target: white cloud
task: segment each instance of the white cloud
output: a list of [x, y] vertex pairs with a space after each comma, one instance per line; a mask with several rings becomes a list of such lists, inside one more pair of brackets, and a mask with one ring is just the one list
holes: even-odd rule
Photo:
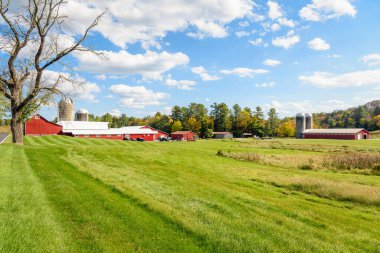
[[295, 27], [295, 25], [294, 21], [286, 19], [287, 18], [279, 18], [278, 21], [280, 25], [281, 23], [281, 25], [293, 28]]
[[[129, 44], [140, 42], [153, 41], [165, 37], [168, 32], [192, 30], [189, 35], [199, 38], [208, 37], [220, 38], [228, 35], [226, 27], [229, 23], [235, 20], [250, 16], [254, 5], [253, 1], [244, 0], [204, 1], [197, 1], [179, 0], [175, 1], [157, 0], [132, 0], [128, 1], [122, 0], [105, 1], [97, 0], [92, 1], [82, 0], [69, 0], [62, 13], [66, 14], [72, 18], [72, 22], [67, 25], [67, 30], [78, 33], [83, 31], [86, 26], [90, 24], [96, 15], [107, 9], [108, 11], [99, 24], [95, 29], [112, 42], [119, 47], [124, 48]], [[150, 42], [144, 45], [156, 45]]]
[[197, 67], [193, 67], [191, 70], [193, 73], [199, 75], [203, 81], [213, 81], [218, 80], [221, 78], [215, 75], [210, 75], [207, 71], [203, 66], [199, 66]]
[[330, 112], [334, 110], [340, 110], [348, 108], [352, 106], [343, 101], [337, 100], [330, 100], [319, 102], [314, 102], [309, 100], [305, 100], [293, 102], [282, 102], [275, 100], [269, 104], [265, 104], [264, 107], [267, 111], [270, 108], [275, 108], [277, 112], [278, 112], [280, 116], [295, 116], [299, 112], [307, 113], [306, 112], [312, 113], [317, 112]]
[[251, 34], [245, 31], [238, 31], [234, 33], [236, 34], [235, 35], [240, 38], [243, 37], [248, 36]]
[[161, 105], [163, 99], [169, 98], [169, 94], [161, 92], [155, 92], [150, 90], [143, 86], [131, 86], [124, 84], [120, 84], [116, 85], [112, 85], [109, 89], [111, 93], [120, 96], [120, 105], [123, 106], [133, 108], [143, 108], [147, 106], [154, 106]]
[[262, 46], [267, 47], [268, 45], [268, 44], [264, 42], [263, 38], [258, 38], [254, 40], [249, 40], [249, 43], [255, 46]]
[[257, 84], [255, 86], [258, 88], [271, 88], [275, 86], [276, 84], [276, 82], [267, 82], [263, 83]]
[[131, 54], [124, 50], [118, 52], [106, 51], [98, 51], [99, 53], [103, 53], [108, 59], [103, 59], [94, 54], [86, 53], [76, 53], [74, 54], [79, 63], [78, 69], [82, 71], [88, 71], [94, 73], [124, 75], [133, 75], [137, 74], [142, 75], [144, 79], [151, 80], [162, 80], [162, 74], [178, 66], [184, 65], [188, 64], [189, 60], [188, 56], [180, 52], [172, 54], [165, 51], [161, 52], [156, 52], [148, 51], [144, 54]]
[[357, 87], [366, 85], [375, 84], [380, 84], [380, 69], [378, 70], [371, 70], [352, 72], [338, 75], [324, 72], [315, 72], [311, 75], [307, 76], [303, 75], [304, 76], [299, 76], [299, 80], [300, 80], [306, 84], [308, 84], [323, 88], [348, 87], [353, 87], [357, 86]]
[[61, 92], [67, 96], [75, 99], [79, 99], [91, 102], [99, 102], [96, 98], [96, 93], [100, 93], [101, 91], [100, 87], [95, 83], [89, 82], [83, 78], [78, 75], [72, 75], [68, 73], [62, 72], [58, 72], [49, 70], [45, 70], [42, 79], [42, 83], [44, 87], [50, 87], [54, 86], [58, 79], [59, 81], [57, 87]]
[[277, 31], [281, 29], [281, 26], [277, 23], [275, 23], [271, 25], [271, 30], [273, 31]]
[[320, 38], [316, 38], [308, 42], [308, 47], [313, 50], [318, 51], [325, 51], [330, 49], [330, 45], [324, 40]]
[[277, 60], [271, 59], [266, 59], [263, 63], [264, 65], [269, 66], [277, 66], [281, 64], [281, 62]]
[[362, 62], [369, 65], [369, 66], [373, 66], [380, 65], [380, 54], [370, 54], [363, 56], [361, 59]]
[[268, 1], [267, 4], [269, 8], [268, 15], [270, 19], [274, 20], [279, 18], [283, 16], [281, 8], [279, 4], [275, 2], [271, 1]]
[[327, 55], [327, 58], [336, 58], [334, 59], [339, 58], [343, 57], [342, 56], [337, 54], [330, 54], [332, 55]]
[[166, 80], [165, 79], [165, 84], [170, 87], [172, 87], [183, 90], [190, 90], [194, 88], [192, 87], [196, 85], [196, 81], [184, 80], [176, 80], [172, 79], [171, 75], [170, 74]]
[[115, 117], [119, 117], [123, 114], [122, 113], [121, 111], [117, 109], [113, 109], [110, 113], [109, 111], [109, 114]]
[[329, 19], [338, 18], [342, 16], [348, 16], [355, 17], [357, 12], [356, 8], [352, 4], [350, 0], [312, 0], [312, 3], [304, 7], [300, 10], [299, 14], [303, 19], [311, 21], [325, 21]]
[[219, 71], [223, 74], [228, 75], [237, 75], [242, 78], [253, 78], [255, 74], [265, 74], [269, 72], [268, 70], [262, 69], [241, 68], [233, 68], [235, 69], [227, 70], [223, 70]]
[[250, 25], [248, 21], [241, 21], [240, 23], [239, 21], [239, 26], [242, 27], [248, 27]]
[[294, 45], [300, 42], [300, 38], [298, 35], [294, 35], [294, 31], [290, 31], [286, 36], [282, 37], [276, 37], [276, 38], [272, 40], [272, 44], [277, 47], [283, 47], [284, 49], [288, 49], [292, 47]]

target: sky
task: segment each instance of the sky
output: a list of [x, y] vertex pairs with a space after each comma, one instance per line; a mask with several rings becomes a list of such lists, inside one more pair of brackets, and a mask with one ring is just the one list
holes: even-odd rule
[[[275, 107], [281, 117], [293, 116], [298, 112], [327, 112], [359, 105], [380, 98], [380, 1], [370, 0], [273, 0], [269, 1], [231, 0], [118, 0], [101, 1], [70, 0], [62, 10], [71, 20], [65, 24], [61, 36], [63, 44], [72, 43], [101, 12], [106, 11], [99, 24], [91, 33], [84, 45], [102, 53], [103, 57], [88, 53], [78, 52], [65, 59], [66, 64], [53, 67], [45, 74], [46, 78], [56, 77], [60, 73], [81, 81], [85, 85], [74, 92], [65, 86], [66, 91], [75, 97], [75, 109], [84, 108], [97, 116], [108, 112], [117, 115], [124, 113], [130, 116], [141, 116], [152, 115], [156, 112], [169, 113], [173, 105], [187, 106], [191, 102], [202, 103], [208, 106], [215, 102], [226, 102], [231, 108], [236, 102], [242, 107], [263, 107], [267, 112], [270, 107]], [[41, 113], [51, 119], [57, 116], [55, 106], [42, 108]]]

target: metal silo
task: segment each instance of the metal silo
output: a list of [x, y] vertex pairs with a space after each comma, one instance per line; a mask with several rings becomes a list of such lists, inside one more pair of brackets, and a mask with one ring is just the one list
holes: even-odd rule
[[306, 129], [313, 129], [313, 121], [312, 114], [308, 113], [305, 114], [306, 125]]
[[296, 137], [297, 139], [301, 139], [302, 137], [302, 133], [305, 129], [306, 127], [305, 115], [301, 113], [298, 113], [296, 116]]
[[75, 121], [89, 121], [89, 112], [87, 110], [83, 109], [80, 109], [76, 112], [75, 117]]
[[61, 121], [73, 121], [74, 119], [74, 104], [73, 100], [69, 98], [64, 98], [66, 99], [62, 99], [58, 104], [58, 122]]

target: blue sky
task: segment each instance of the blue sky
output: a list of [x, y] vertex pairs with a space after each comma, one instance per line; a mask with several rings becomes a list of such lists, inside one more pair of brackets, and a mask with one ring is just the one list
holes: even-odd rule
[[[64, 44], [73, 41], [93, 19], [98, 14], [107, 8], [107, 12], [84, 45], [103, 53], [106, 57], [102, 59], [87, 53], [76, 53], [64, 61], [73, 68], [58, 66], [50, 71], [46, 77], [54, 78], [57, 72], [66, 74], [85, 83], [84, 88], [75, 92], [76, 109], [85, 108], [98, 116], [108, 112], [116, 114], [125, 113], [129, 116], [145, 116], [158, 112], [168, 113], [173, 105], [187, 106], [191, 101], [209, 105], [215, 102], [225, 102], [230, 106], [236, 103], [253, 108], [260, 104], [265, 110], [275, 106], [281, 116], [291, 116], [298, 112], [325, 112], [357, 105], [380, 98], [380, 14], [380, 1], [350, 0], [253, 1], [245, 0], [218, 0], [177, 1], [129, 0], [95, 1], [73, 0], [62, 10], [72, 18], [64, 28]], [[56, 110], [53, 106], [44, 108], [40, 111], [49, 118], [55, 118]], [[66, 91], [71, 94], [70, 88], [65, 87]]]

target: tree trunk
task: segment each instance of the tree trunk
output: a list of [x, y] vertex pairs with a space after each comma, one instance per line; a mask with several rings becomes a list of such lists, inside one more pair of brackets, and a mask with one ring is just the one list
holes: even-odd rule
[[14, 113], [12, 112], [11, 126], [12, 136], [12, 141], [13, 143], [22, 145], [23, 143], [23, 123], [20, 119], [19, 117], [19, 113]]

